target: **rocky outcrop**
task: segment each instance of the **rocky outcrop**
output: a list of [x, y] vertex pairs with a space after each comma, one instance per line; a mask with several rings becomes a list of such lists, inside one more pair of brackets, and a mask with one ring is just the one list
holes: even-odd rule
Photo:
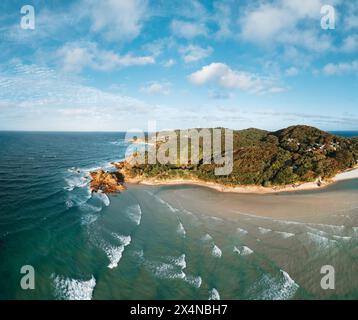
[[114, 172], [106, 172], [102, 170], [98, 170], [90, 173], [91, 178], [90, 187], [92, 192], [96, 192], [100, 191], [106, 193], [117, 193], [125, 190], [124, 181], [124, 177], [122, 173], [118, 171]]

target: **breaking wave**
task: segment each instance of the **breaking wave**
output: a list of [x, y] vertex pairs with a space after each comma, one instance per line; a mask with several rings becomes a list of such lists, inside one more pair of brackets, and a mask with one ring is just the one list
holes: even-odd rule
[[358, 227], [352, 227], [352, 229], [355, 235], [358, 236]]
[[204, 241], [209, 241], [213, 240], [212, 236], [209, 234], [205, 234], [202, 238], [201, 236], [201, 240]]
[[107, 256], [110, 261], [108, 268], [112, 269], [117, 267], [120, 260], [121, 260], [125, 247], [129, 245], [131, 241], [131, 237], [129, 236], [124, 236], [115, 234], [111, 234], [121, 243], [119, 246], [115, 246], [110, 244], [102, 244], [102, 249], [106, 252]]
[[219, 258], [222, 256], [222, 252], [220, 248], [217, 245], [213, 244], [212, 253], [213, 256]]
[[178, 230], [177, 228], [177, 233], [183, 237], [187, 236], [186, 235], [186, 232], [182, 223], [180, 222], [179, 221]]
[[233, 252], [237, 253], [242, 256], [246, 256], [252, 254], [254, 251], [248, 247], [246, 246], [244, 246], [240, 248], [234, 247], [234, 248]]
[[332, 237], [337, 240], [348, 241], [349, 241], [353, 238], [352, 237], [348, 236], [343, 236], [333, 235]]
[[295, 236], [295, 235], [294, 233], [284, 232], [279, 231], [275, 231], [275, 233], [279, 234], [281, 237], [285, 239]]
[[140, 224], [141, 220], [142, 213], [141, 208], [139, 204], [137, 204], [132, 206], [131, 206], [126, 209], [126, 213], [129, 218], [138, 225]]
[[65, 180], [67, 184], [68, 185], [63, 188], [68, 191], [72, 191], [76, 188], [82, 188], [87, 186], [88, 185], [88, 181], [87, 178], [84, 177], [74, 176], [75, 177], [65, 178]]
[[258, 227], [259, 232], [262, 234], [266, 234], [272, 231], [273, 230], [261, 227]]
[[51, 276], [55, 289], [55, 295], [57, 299], [74, 300], [91, 300], [93, 295], [94, 287], [95, 289], [96, 281], [93, 275], [90, 280], [80, 280], [68, 278], [57, 275], [52, 274]]
[[156, 277], [163, 279], [185, 279], [186, 276], [183, 270], [186, 268], [185, 256], [184, 254], [177, 258], [172, 258], [172, 257], [167, 260], [169, 260], [168, 262], [156, 263], [149, 263], [149, 268], [152, 270]]
[[200, 288], [202, 283], [202, 278], [199, 276], [186, 275], [184, 279], [185, 281], [196, 288]]
[[315, 245], [320, 249], [328, 249], [333, 246], [337, 244], [337, 241], [335, 240], [331, 240], [324, 236], [316, 234], [309, 232], [307, 232], [308, 239], [311, 243]]
[[109, 206], [110, 204], [110, 200], [108, 196], [104, 193], [100, 192], [95, 192], [97, 193], [93, 193], [93, 197], [97, 198], [101, 200], [105, 206]]
[[249, 234], [247, 233], [249, 232], [241, 228], [237, 228], [236, 230], [238, 234], [243, 235]]
[[287, 272], [280, 270], [280, 276], [274, 277], [270, 275], [264, 275], [259, 282], [254, 285], [255, 291], [259, 291], [261, 293], [255, 295], [255, 299], [262, 300], [286, 300], [292, 298], [295, 294], [299, 287], [299, 285], [291, 278]]
[[209, 296], [208, 300], [220, 300], [220, 296], [218, 290], [216, 288], [212, 288], [209, 292]]
[[148, 191], [147, 192], [147, 193], [154, 197], [157, 201], [164, 205], [172, 212], [179, 212], [180, 210], [176, 208], [175, 208], [172, 206], [167, 202], [158, 196]]

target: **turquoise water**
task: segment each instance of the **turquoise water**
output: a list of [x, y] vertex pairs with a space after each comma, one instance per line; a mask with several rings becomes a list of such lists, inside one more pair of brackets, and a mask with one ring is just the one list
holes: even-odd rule
[[[91, 196], [88, 187], [88, 172], [99, 167], [111, 169], [110, 161], [122, 159], [128, 145], [123, 141], [124, 133], [42, 133], [2, 132], [0, 136], [0, 299], [249, 299], [358, 298], [357, 271], [357, 254], [358, 229], [356, 192], [358, 188], [357, 179], [337, 184], [324, 191], [286, 195], [263, 196], [224, 194], [205, 188], [186, 186], [167, 187], [131, 186], [124, 193], [108, 197], [104, 195]], [[314, 202], [322, 203], [337, 198], [338, 206], [331, 205], [329, 217], [319, 217], [311, 221], [278, 217], [261, 217], [253, 215], [254, 206], [261, 206], [262, 210], [287, 213], [295, 206], [304, 210], [325, 211]], [[336, 267], [337, 289], [329, 292], [320, 289], [320, 266], [331, 263]], [[31, 264], [35, 270], [35, 290], [22, 290], [20, 286], [20, 267]]]

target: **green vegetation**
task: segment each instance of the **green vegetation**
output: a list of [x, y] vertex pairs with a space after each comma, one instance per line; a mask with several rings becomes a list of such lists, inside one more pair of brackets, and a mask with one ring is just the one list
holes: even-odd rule
[[[294, 126], [274, 132], [270, 132], [256, 129], [250, 129], [234, 131], [233, 154], [234, 160], [232, 173], [227, 176], [215, 176], [214, 169], [219, 165], [211, 164], [203, 164], [202, 157], [202, 137], [200, 142], [199, 164], [189, 164], [163, 165], [158, 163], [153, 165], [146, 164], [142, 165], [137, 164], [132, 166], [130, 170], [132, 175], [158, 179], [179, 178], [198, 178], [202, 180], [216, 182], [228, 185], [260, 185], [267, 186], [291, 184], [297, 182], [306, 182], [313, 181], [318, 178], [325, 179], [332, 177], [339, 172], [355, 166], [358, 162], [358, 138], [350, 139], [336, 136], [309, 126]], [[161, 142], [157, 142], [158, 149]]]

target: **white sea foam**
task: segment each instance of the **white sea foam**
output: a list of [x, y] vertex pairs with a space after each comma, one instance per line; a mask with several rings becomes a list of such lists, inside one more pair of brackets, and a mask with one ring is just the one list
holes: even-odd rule
[[153, 194], [152, 194], [159, 202], [169, 208], [170, 211], [175, 212], [179, 212], [180, 210], [176, 208], [175, 208], [172, 206], [167, 202], [158, 196]]
[[249, 234], [248, 233], [248, 231], [241, 228], [237, 228], [236, 230], [238, 234], [243, 235]]
[[[280, 270], [281, 277], [274, 277], [270, 275], [264, 275], [259, 282], [254, 285], [254, 291], [255, 299], [262, 300], [286, 300], [292, 298], [298, 290], [299, 286], [289, 275], [286, 271]], [[256, 292], [259, 291], [259, 294]]]
[[87, 214], [81, 217], [81, 224], [84, 225], [89, 225], [93, 223], [98, 219], [98, 215], [92, 214]]
[[259, 232], [262, 234], [266, 234], [272, 231], [273, 230], [261, 227], [258, 227]]
[[117, 267], [120, 260], [122, 256], [124, 250], [124, 246], [114, 246], [108, 245], [104, 247], [103, 248], [103, 249], [106, 253], [108, 258], [110, 261], [108, 268], [112, 269]]
[[72, 173], [80, 173], [81, 172], [80, 168], [72, 167], [66, 170], [69, 172]]
[[324, 231], [310, 226], [306, 226], [306, 229], [310, 231], [312, 233], [317, 234], [321, 236], [326, 237], [330, 235], [328, 233]]
[[182, 212], [188, 215], [192, 216], [195, 214], [185, 209], [182, 209]]
[[55, 295], [58, 299], [73, 300], [91, 300], [93, 295], [94, 287], [95, 289], [96, 281], [93, 275], [90, 280], [80, 280], [68, 278], [53, 274], [51, 277], [53, 281], [55, 289]]
[[344, 225], [336, 225], [322, 224], [312, 223], [308, 223], [307, 225], [315, 227], [319, 227], [324, 229], [327, 231], [325, 232], [330, 232], [339, 233], [344, 231], [345, 227]]
[[309, 241], [321, 249], [327, 249], [337, 244], [337, 241], [328, 239], [328, 238], [321, 235], [316, 234], [309, 232], [307, 232], [307, 234]]
[[99, 212], [103, 209], [102, 208], [88, 203], [84, 203], [79, 206], [79, 208], [80, 210], [86, 212]]
[[116, 146], [120, 146], [125, 144], [126, 143], [122, 140], [123, 141], [110, 141], [109, 144], [116, 145]]
[[153, 193], [148, 190], [143, 190], [144, 192], [151, 196], [155, 196]]
[[295, 236], [295, 235], [294, 233], [284, 232], [279, 231], [275, 231], [275, 233], [279, 234], [281, 237], [285, 239]]
[[220, 296], [218, 290], [216, 288], [212, 288], [209, 292], [209, 296], [208, 300], [220, 300]]
[[65, 202], [67, 209], [68, 209], [74, 206], [74, 202], [72, 200], [68, 200]]
[[112, 232], [112, 236], [119, 240], [121, 244], [121, 245], [126, 246], [130, 244], [131, 242], [131, 236], [117, 235], [119, 234], [113, 233]]
[[328, 224], [308, 223], [302, 223], [298, 222], [286, 221], [286, 224], [292, 224], [303, 225], [306, 229], [311, 231], [307, 233], [312, 233], [316, 235], [319, 235], [326, 238], [331, 236], [332, 233], [343, 233], [345, 229], [345, 225], [332, 225]]
[[233, 252], [237, 253], [242, 256], [246, 256], [252, 254], [254, 251], [248, 247], [246, 246], [242, 246], [241, 249], [236, 247], [235, 245]]
[[352, 227], [352, 229], [355, 235], [358, 235], [358, 227]]
[[85, 177], [73, 176], [74, 177], [66, 178], [65, 179], [67, 186], [64, 187], [65, 190], [72, 191], [76, 188], [80, 188], [85, 187], [88, 185], [88, 181]]
[[224, 219], [217, 217], [212, 216], [209, 218], [215, 221], [220, 222], [224, 221]]
[[129, 236], [118, 235], [113, 233], [112, 235], [117, 239], [119, 240], [120, 244], [119, 246], [115, 246], [110, 244], [104, 244], [102, 245], [102, 249], [104, 250], [107, 255], [107, 256], [110, 261], [108, 268], [112, 269], [117, 267], [120, 260], [121, 260], [125, 247], [129, 245], [131, 241], [131, 237]]
[[78, 192], [76, 193], [70, 193], [66, 201], [66, 206], [70, 205], [71, 206], [75, 206], [75, 205], [80, 207], [86, 204], [89, 199], [91, 198], [91, 194], [87, 192], [87, 193], [84, 194], [83, 192]]
[[137, 204], [132, 206], [131, 206], [126, 209], [126, 213], [129, 218], [138, 225], [140, 224], [141, 220], [142, 213], [141, 208], [139, 204]]
[[110, 204], [110, 200], [106, 194], [101, 192], [97, 192], [93, 193], [93, 196], [101, 200], [105, 206], [109, 206]]
[[154, 273], [156, 277], [163, 279], [181, 279], [186, 280], [186, 275], [183, 270], [187, 267], [186, 266], [185, 253], [178, 257], [163, 257], [167, 262], [147, 262], [147, 267]]
[[179, 212], [180, 210], [176, 208], [175, 208], [172, 206], [167, 202], [158, 196], [151, 192], [147, 190], [145, 190], [143, 191], [150, 195], [154, 197], [157, 201], [169, 208], [170, 211], [175, 212]]
[[187, 236], [186, 235], [186, 232], [182, 223], [180, 221], [177, 229], [177, 233], [183, 237]]
[[342, 236], [334, 235], [332, 236], [334, 239], [346, 241], [350, 241], [352, 237], [348, 236]]
[[172, 258], [170, 259], [175, 265], [179, 267], [183, 270], [186, 268], [186, 258], [185, 254], [183, 254], [178, 258]]
[[[252, 214], [239, 212], [240, 211], [232, 211], [242, 215], [258, 219], [265, 220], [273, 221], [284, 225], [298, 225], [315, 227], [319, 227], [324, 229], [328, 231], [328, 230], [332, 232], [339, 233], [344, 231], [345, 227], [344, 225], [332, 225], [326, 224], [312, 223], [308, 223], [296, 221], [285, 220], [275, 219], [270, 217], [258, 216]], [[270, 231], [272, 231], [270, 229], [266, 229]], [[264, 229], [266, 228], [262, 228], [260, 229]], [[320, 230], [323, 232], [325, 231]]]
[[201, 240], [204, 241], [209, 241], [213, 240], [212, 236], [209, 234], [205, 234], [202, 238], [201, 236]]
[[222, 252], [220, 248], [216, 245], [213, 242], [212, 255], [215, 257], [220, 258], [222, 256]]
[[197, 288], [200, 288], [202, 283], [202, 278], [199, 276], [186, 275], [184, 279], [186, 282], [193, 286]]
[[97, 220], [99, 216], [100, 215], [96, 214], [102, 210], [102, 208], [88, 203], [84, 203], [79, 206], [79, 209], [87, 214], [81, 217], [81, 224], [84, 225], [89, 225], [93, 223]]
[[174, 212], [178, 212], [180, 210], [176, 208], [175, 208], [172, 206], [167, 202], [163, 201], [163, 205], [164, 204], [168, 207], [170, 211]]
[[182, 270], [178, 270], [176, 267], [171, 264], [166, 263], [162, 263], [155, 267], [154, 272], [155, 276], [162, 279], [185, 279], [186, 275], [185, 274]]

